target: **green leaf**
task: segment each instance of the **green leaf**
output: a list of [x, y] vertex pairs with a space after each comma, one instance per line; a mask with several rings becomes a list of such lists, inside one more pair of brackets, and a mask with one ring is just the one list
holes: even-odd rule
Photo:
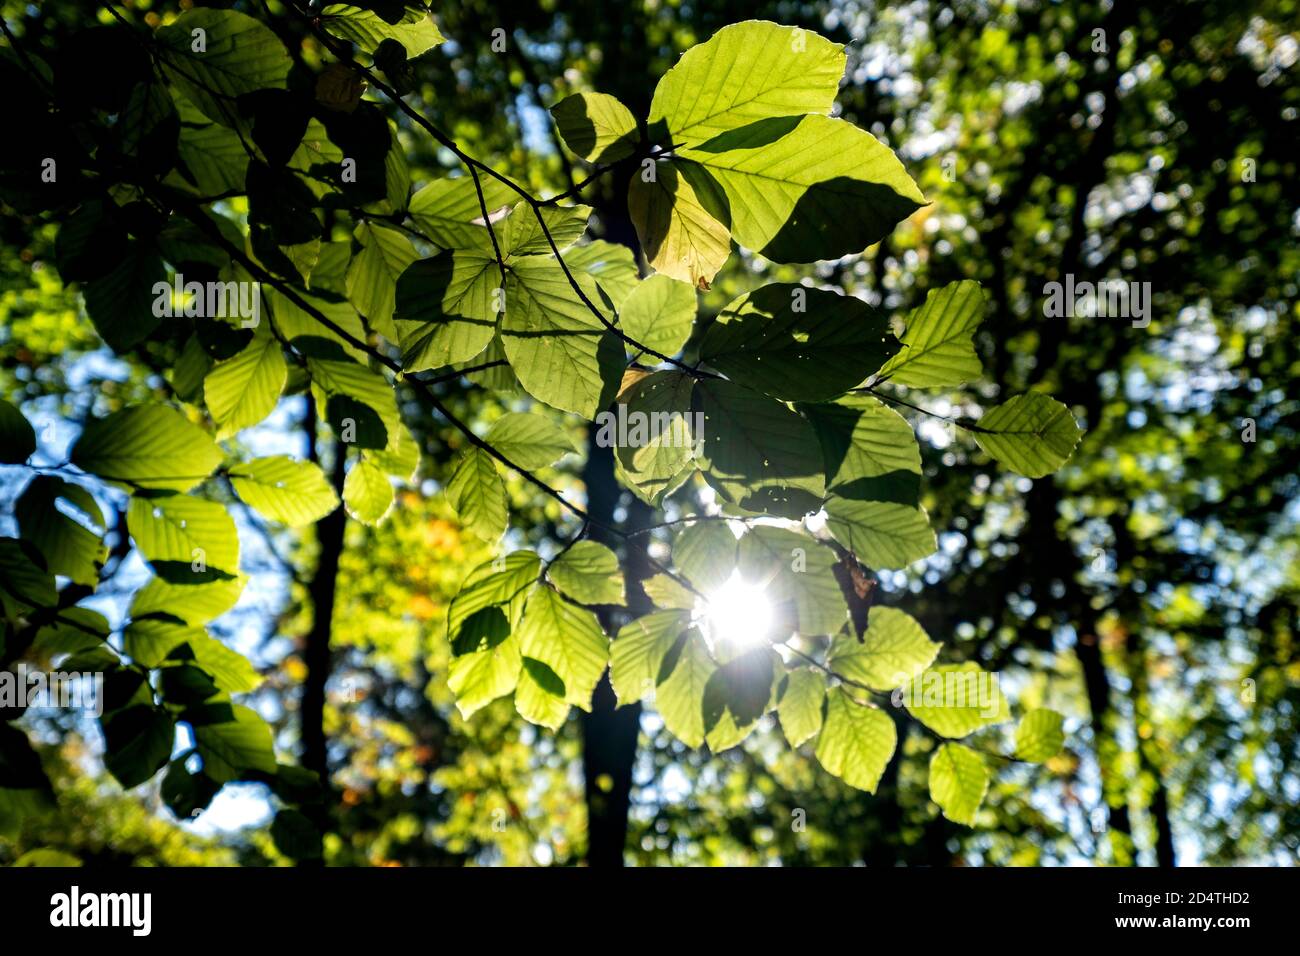
[[645, 594], [657, 607], [669, 609], [693, 610], [696, 600], [695, 595], [675, 579], [665, 573], [659, 573], [641, 582]]
[[872, 501], [854, 501], [832, 496], [826, 503], [827, 527], [831, 535], [864, 563], [874, 569], [893, 569], [905, 567], [912, 562], [927, 557], [937, 549], [937, 541], [924, 509], [890, 502]]
[[617, 557], [608, 547], [593, 541], [583, 540], [577, 542], [554, 561], [547, 569], [548, 577], [562, 593], [581, 604], [598, 605], [625, 605], [624, 579]]
[[998, 684], [996, 675], [986, 672], [971, 661], [958, 665], [940, 665], [925, 671], [903, 686], [902, 700], [911, 714], [936, 733], [949, 738], [962, 738], [975, 731], [1010, 719], [1008, 706]]
[[394, 323], [403, 349], [403, 364], [409, 372], [466, 362], [480, 354], [492, 340], [496, 330], [498, 309], [504, 302], [497, 263], [490, 250], [447, 251], [409, 265], [396, 282]]
[[215, 364], [207, 352], [197, 334], [190, 337], [171, 370], [168, 378], [177, 396], [186, 402], [195, 403], [200, 399], [206, 375]]
[[695, 384], [692, 407], [704, 416], [700, 426], [704, 441], [698, 463], [710, 485], [726, 500], [747, 509], [794, 518], [816, 510], [824, 493], [824, 476], [820, 446], [809, 423], [786, 405], [730, 381], [708, 379]]
[[[473, 179], [469, 175], [456, 178], [434, 180], [416, 192], [411, 199], [408, 211], [421, 232], [442, 249], [488, 250], [491, 255], [491, 247], [487, 229], [481, 221], [482, 211]], [[496, 178], [482, 176], [480, 182], [487, 211], [491, 213], [520, 197]]]
[[848, 394], [828, 404], [802, 404], [797, 407], [812, 424], [821, 445], [826, 469], [828, 490], [845, 499], [890, 502], [912, 506], [918, 505], [922, 472], [919, 446], [912, 428], [902, 416], [868, 394]]
[[[0, 594], [6, 614], [11, 620], [26, 607], [55, 607], [57, 596], [53, 575], [43, 568], [40, 554], [30, 543], [0, 536]], [[19, 607], [14, 607], [13, 600], [22, 603]]]
[[192, 625], [205, 623], [222, 615], [236, 604], [248, 579], [243, 574], [233, 578], [198, 584], [179, 584], [157, 577], [151, 579], [135, 594], [130, 611], [131, 618], [138, 620], [150, 614], [166, 614]]
[[637, 284], [622, 306], [618, 316], [624, 332], [632, 339], [644, 346], [665, 355], [674, 355], [680, 352], [689, 338], [694, 322], [697, 304], [695, 291], [692, 286], [663, 274], [651, 276]]
[[473, 616], [486, 608], [497, 606], [505, 608], [508, 626], [512, 628], [516, 626], [541, 569], [541, 563], [537, 554], [529, 549], [510, 553], [479, 566], [468, 575], [451, 603], [448, 615], [448, 638], [454, 649], [461, 641], [461, 627]]
[[1056, 711], [1040, 708], [1028, 712], [1022, 716], [1016, 732], [1016, 755], [1019, 759], [1035, 763], [1043, 763], [1055, 756], [1064, 745], [1063, 716]]
[[765, 119], [718, 136], [702, 147], [678, 151], [680, 157], [700, 164], [721, 185], [729, 202], [731, 231], [738, 243], [778, 262], [813, 262], [858, 253], [880, 240], [925, 203], [925, 199], [893, 152], [870, 134], [841, 119], [818, 115]]
[[628, 210], [649, 265], [657, 272], [706, 291], [729, 256], [731, 243], [726, 198], [720, 187], [695, 164], [679, 161], [659, 162], [631, 178], [628, 191]]
[[656, 691], [656, 706], [668, 731], [689, 747], [698, 747], [705, 741], [705, 724], [703, 710], [703, 700], [705, 688], [716, 667], [698, 630], [693, 627], [688, 633], [668, 676], [658, 683]]
[[346, 276], [346, 290], [348, 298], [374, 329], [391, 341], [398, 342], [399, 336], [393, 322], [396, 281], [419, 256], [408, 238], [401, 232], [366, 220], [355, 229], [354, 236], [361, 248], [349, 263]]
[[235, 720], [228, 722], [194, 726], [197, 750], [203, 761], [205, 774], [220, 783], [230, 782], [250, 770], [271, 774], [277, 772], [271, 728], [255, 711], [241, 705], [232, 705]]
[[707, 593], [722, 587], [731, 577], [737, 562], [737, 540], [727, 522], [715, 520], [700, 520], [680, 531], [673, 542], [672, 555], [674, 566], [698, 588]]
[[[402, 426], [394, 391], [382, 374], [349, 359], [331, 341], [320, 339], [298, 339], [294, 345], [306, 355], [307, 366], [318, 405], [344, 442], [361, 448], [393, 450]], [[355, 434], [349, 438], [347, 420], [354, 421]]]
[[657, 506], [692, 473], [698, 436], [693, 434], [692, 397], [695, 379], [676, 370], [647, 373], [630, 370], [624, 380], [626, 384], [619, 395], [619, 412], [629, 422], [666, 423], [666, 427], [646, 428], [646, 433], [636, 441], [631, 429], [620, 435], [616, 414], [605, 415], [596, 436], [597, 445], [614, 448], [620, 478], [643, 500]]
[[493, 542], [500, 538], [506, 529], [508, 517], [505, 488], [492, 457], [488, 453], [477, 447], [469, 447], [459, 456], [446, 486], [449, 501], [460, 517], [464, 526], [486, 541]]
[[988, 789], [990, 775], [983, 759], [978, 753], [960, 744], [946, 743], [939, 747], [931, 758], [929, 773], [929, 786], [931, 797], [949, 820], [962, 825], [973, 826], [976, 813]]
[[345, 478], [343, 492], [344, 506], [351, 517], [368, 525], [378, 525], [387, 514], [393, 503], [394, 493], [388, 476], [382, 469], [367, 458], [363, 457], [353, 463]]
[[[756, 647], [742, 652], [721, 664], [711, 675], [706, 685], [702, 701], [705, 727], [708, 732], [706, 739], [711, 749], [718, 752], [743, 740], [751, 726], [763, 715], [772, 696], [774, 675], [780, 659], [770, 647]], [[732, 718], [734, 728], [724, 728], [722, 733], [714, 735], [725, 715]]]
[[762, 588], [777, 610], [779, 633], [773, 633], [773, 639], [785, 639], [793, 629], [806, 636], [837, 633], [843, 626], [848, 616], [848, 607], [833, 570], [837, 560], [834, 553], [806, 534], [769, 526], [759, 526], [750, 529], [739, 541], [739, 568], [746, 581]]
[[222, 461], [222, 452], [207, 434], [174, 409], [160, 405], [144, 405], [124, 409], [101, 419], [89, 421], [71, 452], [71, 463], [103, 479], [132, 487], [183, 492], [207, 478]]
[[235, 525], [225, 507], [219, 503], [184, 495], [170, 495], [152, 498], [132, 497], [127, 514], [128, 527], [137, 547], [159, 574], [171, 580], [184, 580], [192, 575], [194, 583], [202, 583], [205, 574], [232, 575], [239, 573], [239, 541]]
[[809, 668], [798, 668], [788, 672], [778, 704], [778, 714], [783, 732], [791, 747], [798, 747], [821, 731], [823, 720], [823, 707], [826, 695], [826, 680], [822, 674]]
[[529, 657], [523, 657], [515, 697], [516, 710], [519, 714], [532, 723], [556, 730], [564, 724], [571, 706], [565, 698], [565, 684], [552, 669], [542, 662]]
[[984, 295], [979, 284], [971, 280], [962, 280], [929, 291], [924, 303], [907, 316], [902, 340], [904, 348], [881, 368], [875, 379], [918, 388], [961, 385], [982, 375], [982, 367], [971, 338], [983, 317], [985, 306]]
[[599, 287], [609, 298], [616, 309], [621, 309], [626, 299], [639, 284], [638, 269], [631, 249], [624, 245], [599, 240], [565, 250], [564, 261], [574, 273], [585, 273], [595, 279]]
[[239, 136], [235, 131], [219, 123], [209, 122], [203, 113], [187, 101], [181, 101], [177, 104], [182, 122], [180, 130], [179, 157], [185, 168], [192, 174], [197, 193], [203, 196], [213, 196], [233, 191], [243, 191], [249, 163], [249, 157]]
[[37, 445], [35, 431], [20, 410], [10, 402], [0, 399], [0, 464], [22, 464], [35, 452]]
[[213, 678], [220, 690], [230, 693], [242, 693], [254, 690], [262, 683], [262, 678], [253, 665], [243, 656], [202, 631], [187, 636], [186, 641], [194, 655], [194, 663]]
[[869, 610], [868, 627], [861, 642], [850, 634], [842, 633], [835, 637], [830, 652], [829, 664], [837, 673], [876, 690], [885, 691], [899, 687], [929, 666], [938, 654], [940, 644], [930, 641], [923, 628], [913, 617], [895, 608], [876, 606]]
[[[508, 259], [529, 255], [553, 255], [551, 239], [561, 251], [582, 236], [586, 229], [592, 208], [584, 205], [570, 207], [554, 206], [542, 207], [536, 211], [527, 203], [519, 202], [495, 227], [502, 256]], [[538, 220], [538, 213], [546, 226], [545, 232]], [[550, 232], [550, 241], [545, 235]]]
[[490, 702], [515, 690], [519, 681], [522, 661], [517, 633], [479, 650], [453, 657], [448, 667], [448, 686], [456, 697], [456, 705], [461, 717], [467, 719]]
[[[37, 475], [18, 499], [15, 511], [22, 538], [32, 543], [45, 559], [46, 569], [53, 573], [66, 576], [76, 583], [94, 586], [108, 553], [99, 534], [83, 525], [88, 522], [103, 527], [105, 519], [91, 494], [82, 487], [53, 476]], [[60, 500], [79, 511], [85, 522], [75, 520], [55, 505]]]
[[[172, 23], [158, 29], [155, 36], [163, 52], [162, 58], [169, 80], [210, 119], [227, 126], [235, 126], [239, 116], [235, 98], [259, 89], [283, 88], [292, 64], [283, 44], [272, 30], [257, 19], [235, 11], [200, 8], [184, 12]], [[197, 49], [200, 36], [204, 47]]]
[[174, 742], [174, 721], [167, 712], [147, 704], [139, 704], [104, 716], [101, 721], [105, 739], [105, 766], [125, 789], [130, 789], [148, 780], [167, 763]]
[[855, 386], [898, 350], [898, 343], [890, 331], [886, 318], [858, 298], [795, 284], [770, 284], [736, 298], [723, 309], [699, 346], [701, 359], [736, 382], [783, 400], [816, 401], [832, 398]]
[[817, 759], [825, 770], [855, 788], [874, 793], [884, 771], [894, 753], [897, 741], [897, 730], [889, 715], [874, 705], [861, 703], [850, 697], [841, 686], [828, 690], [825, 722], [818, 737], [816, 748]]
[[230, 468], [231, 482], [236, 492], [243, 501], [269, 519], [295, 527], [317, 522], [339, 505], [338, 497], [318, 465], [308, 461], [301, 462], [282, 455], [256, 459]]
[[586, 711], [590, 711], [592, 694], [609, 660], [609, 641], [593, 613], [566, 602], [551, 587], [537, 587], [529, 598], [518, 628], [521, 653], [545, 664], [555, 672], [564, 683], [566, 701]]
[[83, 651], [98, 648], [106, 641], [112, 629], [103, 615], [82, 607], [75, 606], [60, 611], [57, 619], [52, 623], [41, 628], [32, 644], [32, 649], [39, 654], [47, 654], [52, 657], [62, 654], [78, 654]]
[[284, 388], [288, 371], [280, 344], [263, 323], [258, 329], [249, 345], [232, 358], [215, 364], [204, 380], [204, 399], [218, 427], [217, 440], [229, 438], [244, 428], [261, 422], [275, 407]]
[[1066, 406], [1041, 393], [1031, 392], [1017, 396], [985, 412], [974, 431], [975, 440], [984, 451], [1015, 472], [1029, 478], [1039, 478], [1056, 471], [1072, 454], [1082, 435], [1073, 415]]
[[650, 125], [662, 122], [675, 146], [696, 146], [723, 132], [764, 118], [809, 113], [829, 113], [846, 66], [843, 48], [810, 31], [759, 20], [750, 20], [724, 27], [704, 43], [690, 48], [659, 82], [654, 93], [649, 116]]
[[581, 158], [594, 164], [614, 163], [635, 153], [639, 136], [636, 118], [628, 108], [614, 96], [600, 93], [577, 93], [567, 97], [549, 109], [566, 146]]
[[507, 413], [491, 425], [485, 439], [506, 457], [524, 469], [536, 470], [553, 464], [566, 454], [580, 451], [575, 443], [550, 417], [535, 413]]
[[156, 619], [132, 620], [123, 633], [123, 644], [125, 652], [132, 661], [144, 667], [157, 668], [176, 647], [206, 636], [202, 628]]
[[[549, 405], [590, 419], [613, 399], [625, 364], [621, 343], [577, 297], [554, 257], [529, 256], [515, 260], [506, 285], [506, 312], [501, 321], [501, 335], [506, 354], [523, 387], [535, 398]], [[588, 300], [599, 307], [595, 282], [588, 277], [574, 275]]]
[[[147, 244], [128, 239], [126, 253], [120, 262], [107, 274], [87, 282], [83, 289], [86, 311], [99, 334], [114, 352], [121, 354], [148, 338], [159, 324], [161, 317], [155, 310], [158, 300], [155, 287], [166, 282], [167, 277], [162, 259]], [[165, 302], [170, 301], [170, 293], [166, 293]]]
[[[263, 293], [270, 307], [273, 324], [283, 338], [297, 346], [301, 339], [310, 339], [317, 343], [324, 342], [335, 343], [337, 347], [329, 356], [339, 360], [349, 357], [355, 362], [362, 363], [368, 361], [365, 353], [352, 345], [342, 336], [274, 288], [268, 288]], [[298, 298], [319, 312], [355, 340], [364, 341], [368, 334], [356, 310], [351, 303], [331, 292], [329, 299], [321, 295], [311, 295], [295, 290]]]
[[373, 54], [383, 41], [391, 39], [400, 43], [405, 50], [408, 59], [412, 59], [445, 42], [444, 38], [425, 5], [421, 3], [406, 3], [399, 21], [391, 23], [374, 10], [345, 4], [331, 4], [324, 7], [319, 14], [321, 26], [334, 35], [357, 44], [368, 53]]
[[665, 610], [651, 613], [635, 620], [621, 628], [611, 645], [610, 681], [620, 705], [634, 703], [648, 695], [654, 688], [665, 658], [689, 624], [689, 615], [679, 610]]

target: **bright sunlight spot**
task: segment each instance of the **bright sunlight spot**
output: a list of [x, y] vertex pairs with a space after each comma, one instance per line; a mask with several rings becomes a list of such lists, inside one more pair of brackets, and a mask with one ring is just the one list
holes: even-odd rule
[[734, 570], [727, 582], [710, 595], [704, 610], [704, 622], [712, 639], [734, 645], [757, 645], [769, 640], [773, 622], [773, 609], [761, 586], [747, 582]]

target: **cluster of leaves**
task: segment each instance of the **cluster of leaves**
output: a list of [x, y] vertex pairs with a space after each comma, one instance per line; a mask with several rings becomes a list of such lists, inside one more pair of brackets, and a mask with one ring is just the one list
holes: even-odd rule
[[[558, 728], [574, 705], [586, 709], [606, 669], [622, 703], [654, 692], [667, 728], [689, 746], [734, 747], [771, 711], [795, 748], [812, 739], [822, 767], [854, 786], [873, 791], [897, 744], [893, 718], [871, 698], [902, 690], [914, 717], [938, 736], [956, 741], [1010, 716], [1000, 692], [977, 704], [925, 698], [924, 687], [980, 675], [975, 665], [934, 665], [940, 646], [902, 611], [870, 607], [870, 569], [901, 568], [934, 552], [936, 539], [920, 501], [920, 449], [885, 388], [951, 387], [981, 374], [970, 339], [985, 307], [975, 282], [941, 287], [897, 324], [859, 299], [799, 284], [767, 284], [736, 298], [709, 324], [697, 321], [695, 289], [706, 289], [737, 243], [781, 263], [857, 255], [925, 202], [896, 156], [870, 134], [830, 114], [844, 65], [844, 51], [813, 33], [753, 20], [726, 28], [689, 52], [662, 78], [644, 122], [611, 96], [578, 93], [553, 109], [560, 136], [599, 173], [618, 163], [635, 165], [627, 202], [653, 276], [642, 280], [630, 249], [587, 237], [590, 208], [537, 197], [469, 155], [400, 99], [414, 60], [444, 39], [419, 4], [327, 5], [308, 27], [336, 61], [313, 72], [262, 22], [233, 10], [192, 9], [149, 35], [103, 26], [52, 67], [25, 54], [0, 59], [17, 95], [22, 147], [0, 185], [15, 208], [60, 218], [57, 264], [65, 280], [81, 282], [87, 313], [107, 345], [122, 353], [161, 338], [183, 342], [169, 380], [176, 402], [127, 407], [88, 425], [59, 476], [39, 475], [25, 494], [20, 539], [3, 540], [7, 661], [25, 653], [58, 655], [114, 678], [103, 723], [109, 769], [128, 787], [167, 765], [178, 720], [194, 728], [197, 751], [174, 760], [163, 787], [174, 810], [188, 813], [231, 779], [263, 779], [291, 805], [305, 800], [302, 773], [279, 763], [262, 719], [230, 698], [255, 687], [255, 671], [202, 627], [233, 604], [243, 584], [238, 533], [226, 507], [234, 498], [285, 526], [309, 525], [342, 504], [356, 521], [380, 523], [421, 463], [397, 396], [404, 386], [461, 433], [468, 446], [452, 467], [444, 491], [467, 527], [496, 542], [509, 522], [501, 466], [515, 471], [583, 520], [587, 514], [535, 475], [574, 449], [557, 415], [593, 418], [614, 403], [671, 428], [615, 439], [616, 472], [630, 492], [657, 507], [703, 478], [723, 512], [685, 518], [670, 560], [645, 582], [624, 582], [617, 553], [579, 533], [552, 561], [518, 549], [473, 570], [449, 610], [450, 685], [465, 716], [507, 693], [528, 721]], [[1029, 478], [1060, 468], [1080, 438], [1071, 412], [1042, 393], [1026, 393], [959, 425], [992, 457]], [[307, 394], [349, 461], [340, 490], [314, 464], [279, 456], [244, 460], [232, 439], [293, 394]], [[103, 518], [90, 490], [127, 495], [126, 529], [156, 576], [136, 594], [118, 647], [103, 619], [76, 603], [95, 588], [104, 559]], [[726, 646], [704, 623], [710, 595], [734, 574], [767, 588], [780, 619], [761, 646]], [[978, 750], [949, 741], [931, 761], [931, 792], [950, 819], [971, 821], [990, 777]], [[414, 193], [396, 128], [377, 102], [362, 99], [363, 78], [460, 160], [468, 174], [432, 181]], [[437, 380], [464, 376], [535, 400], [480, 436], [438, 400]], [[254, 315], [207, 314], [193, 294], [161, 293], [181, 276], [201, 283], [259, 285]], [[1016, 756], [1041, 761], [1061, 746], [1060, 716], [1038, 710], [1021, 719]], [[6, 724], [3, 793], [39, 790], [25, 737]], [[641, 587], [658, 608], [608, 637], [592, 607], [624, 606], [627, 586]], [[5, 462], [27, 463], [36, 441], [20, 410], [1, 406]], [[305, 815], [286, 809], [277, 837], [298, 856], [320, 852]], [[103, 47], [115, 51], [114, 82], [70, 100]]]

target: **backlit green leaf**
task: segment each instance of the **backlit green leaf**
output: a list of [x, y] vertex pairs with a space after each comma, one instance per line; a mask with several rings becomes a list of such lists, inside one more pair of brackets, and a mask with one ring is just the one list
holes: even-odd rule
[[246, 347], [230, 359], [215, 364], [204, 379], [204, 399], [218, 427], [217, 438], [221, 440], [232, 436], [244, 428], [261, 422], [276, 406], [287, 379], [287, 367], [279, 341], [270, 333], [266, 324], [262, 324]]
[[689, 747], [699, 747], [705, 740], [705, 724], [703, 710], [704, 689], [716, 667], [698, 630], [692, 628], [688, 633], [685, 641], [668, 676], [656, 686], [656, 707], [670, 733]]
[[681, 157], [699, 164], [723, 187], [729, 202], [731, 231], [738, 243], [778, 262], [811, 262], [859, 253], [890, 233], [897, 225], [926, 203], [923, 196], [893, 152], [867, 132], [842, 119], [819, 115], [765, 119], [720, 135], [701, 147], [679, 151]]
[[692, 408], [704, 416], [700, 426], [704, 440], [698, 464], [712, 487], [727, 500], [749, 510], [794, 517], [816, 510], [824, 492], [824, 477], [820, 446], [809, 423], [786, 405], [732, 382], [708, 379], [695, 384]]
[[675, 609], [654, 612], [632, 621], [619, 630], [611, 645], [610, 681], [620, 704], [625, 705], [642, 699], [654, 690], [665, 656], [681, 636], [689, 623], [689, 615]]
[[449, 501], [456, 510], [465, 527], [487, 541], [495, 541], [504, 533], [508, 519], [505, 489], [494, 460], [487, 452], [477, 447], [469, 447], [458, 458], [446, 487]]
[[638, 137], [636, 116], [614, 96], [600, 93], [578, 93], [566, 97], [550, 109], [565, 145], [581, 158], [593, 163], [612, 163], [630, 156], [635, 150]]
[[948, 743], [939, 747], [932, 757], [929, 770], [929, 786], [931, 798], [940, 806], [944, 816], [956, 823], [972, 826], [978, 809], [988, 788], [990, 775], [983, 759], [978, 753], [960, 744]]
[[874, 705], [855, 701], [841, 686], [828, 690], [826, 719], [817, 739], [816, 756], [823, 768], [855, 788], [874, 793], [881, 777], [896, 748], [897, 732], [893, 721], [887, 713]]
[[555, 672], [564, 683], [566, 701], [584, 710], [590, 710], [592, 694], [609, 660], [609, 641], [593, 613], [564, 601], [557, 592], [548, 587], [540, 586], [530, 596], [518, 629], [521, 653], [545, 664]]
[[978, 283], [971, 280], [963, 280], [929, 291], [924, 304], [907, 315], [902, 341], [904, 347], [882, 367], [876, 379], [919, 388], [960, 385], [980, 376], [982, 367], [971, 338], [983, 317], [985, 304], [983, 293]]
[[1036, 763], [1045, 762], [1059, 753], [1064, 743], [1063, 716], [1056, 711], [1040, 708], [1024, 713], [1016, 730], [1016, 755], [1019, 759]]
[[[555, 258], [529, 255], [514, 261], [506, 286], [506, 312], [501, 321], [501, 338], [508, 358], [523, 387], [537, 400], [590, 419], [614, 398], [624, 366], [622, 344], [578, 298]], [[593, 280], [585, 276], [575, 276], [587, 299], [600, 309], [599, 297]]]
[[675, 146], [699, 146], [720, 133], [768, 117], [830, 112], [845, 66], [844, 48], [811, 31], [753, 19], [721, 28], [706, 42], [690, 48], [659, 82], [653, 97], [649, 118], [652, 127], [661, 120]]
[[617, 556], [607, 547], [597, 542], [583, 540], [577, 542], [554, 561], [548, 568], [547, 575], [561, 592], [581, 604], [608, 604], [621, 605], [625, 603], [624, 580]]
[[868, 627], [860, 643], [852, 634], [843, 633], [836, 636], [830, 652], [829, 664], [836, 673], [880, 691], [891, 690], [900, 686], [930, 665], [938, 654], [940, 644], [931, 641], [919, 623], [909, 615], [895, 608], [876, 606], [869, 610]]
[[898, 350], [898, 343], [890, 331], [886, 318], [858, 298], [795, 284], [770, 284], [736, 298], [723, 309], [700, 343], [700, 356], [704, 361], [737, 382], [783, 400], [817, 401], [832, 398], [855, 386]]
[[486, 435], [486, 440], [505, 456], [518, 465], [529, 470], [536, 470], [553, 464], [566, 454], [579, 450], [565, 432], [548, 416], [536, 413], [508, 413], [493, 423]]
[[990, 455], [1015, 472], [1030, 478], [1039, 478], [1056, 471], [1072, 454], [1082, 435], [1073, 415], [1066, 406], [1041, 393], [1031, 392], [1016, 397], [987, 411], [979, 420], [974, 436], [977, 443]]
[[826, 503], [827, 527], [831, 535], [865, 564], [875, 569], [904, 567], [933, 553], [937, 547], [937, 541], [924, 509], [890, 502], [874, 501], [855, 501], [833, 496]]
[[623, 330], [629, 337], [642, 345], [659, 353], [671, 356], [680, 352], [690, 335], [695, 318], [696, 308], [696, 293], [692, 286], [663, 274], [651, 276], [637, 284], [622, 306], [619, 317]]
[[902, 700], [911, 714], [936, 733], [949, 738], [962, 738], [982, 728], [1006, 721], [1010, 717], [1007, 702], [1001, 692], [996, 675], [985, 671], [971, 661], [958, 665], [939, 665], [923, 672], [902, 686]]
[[778, 714], [783, 732], [791, 747], [797, 747], [820, 732], [823, 721], [823, 706], [826, 695], [826, 679], [821, 673], [809, 668], [796, 668], [787, 674], [783, 691], [778, 704]]
[[230, 469], [231, 483], [242, 500], [267, 518], [295, 527], [318, 521], [336, 508], [340, 500], [318, 465], [308, 461], [296, 461], [286, 456], [271, 456], [236, 465]]
[[158, 29], [155, 36], [163, 52], [162, 59], [170, 80], [210, 119], [228, 126], [235, 126], [240, 114], [235, 102], [237, 97], [261, 89], [283, 87], [292, 63], [283, 44], [272, 30], [257, 19], [232, 10], [198, 8], [184, 12], [171, 23]]

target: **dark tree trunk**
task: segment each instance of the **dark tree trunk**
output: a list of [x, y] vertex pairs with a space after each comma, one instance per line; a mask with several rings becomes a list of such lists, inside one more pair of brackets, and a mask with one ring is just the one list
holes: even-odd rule
[[[639, 703], [619, 708], [606, 675], [596, 689], [591, 713], [583, 716], [584, 770], [588, 819], [588, 864], [592, 866], [621, 867], [626, 842], [632, 783], [642, 709]], [[612, 449], [597, 446], [594, 428], [589, 433], [587, 463], [583, 474], [588, 496], [588, 513], [599, 523], [619, 525], [614, 516], [622, 498], [626, 498], [623, 528], [634, 529], [649, 524], [653, 512], [650, 507], [629, 495], [625, 496], [615, 477]], [[595, 199], [607, 241], [627, 246], [639, 257], [638, 237], [627, 213], [625, 199], [630, 168], [618, 168]], [[591, 535], [622, 554], [630, 616], [636, 618], [654, 610], [639, 583], [652, 574], [643, 539], [624, 540], [619, 536], [608, 537], [594, 528]], [[602, 624], [612, 633], [615, 624], [611, 615], [602, 615]]]
[[[315, 524], [318, 554], [316, 569], [307, 587], [313, 611], [311, 626], [302, 651], [307, 672], [303, 687], [299, 716], [303, 767], [317, 773], [327, 793], [323, 818], [328, 815], [329, 772], [324, 721], [326, 690], [331, 665], [330, 642], [339, 566], [347, 518], [345, 509], [341, 506]], [[329, 479], [341, 497], [344, 475], [345, 449], [336, 445]], [[313, 460], [318, 460], [315, 438], [315, 415], [310, 415], [308, 424]], [[316, 821], [323, 826], [326, 819]]]
[[[585, 796], [588, 819], [588, 865], [600, 867], [622, 867], [627, 835], [631, 793], [642, 709], [639, 703], [619, 708], [607, 675], [600, 682], [594, 694], [592, 711], [582, 719]], [[598, 521], [612, 525], [621, 492], [614, 474], [612, 449], [596, 445], [594, 429], [588, 443], [588, 460], [584, 470], [589, 515]], [[641, 542], [627, 542], [623, 554], [629, 609], [634, 618], [652, 610], [639, 582], [647, 576], [646, 553]], [[645, 526], [651, 513], [646, 505], [634, 500], [627, 505], [626, 527]], [[591, 536], [618, 550], [622, 540], [611, 540], [596, 529]], [[609, 631], [617, 625], [611, 614], [601, 613], [602, 624]]]

